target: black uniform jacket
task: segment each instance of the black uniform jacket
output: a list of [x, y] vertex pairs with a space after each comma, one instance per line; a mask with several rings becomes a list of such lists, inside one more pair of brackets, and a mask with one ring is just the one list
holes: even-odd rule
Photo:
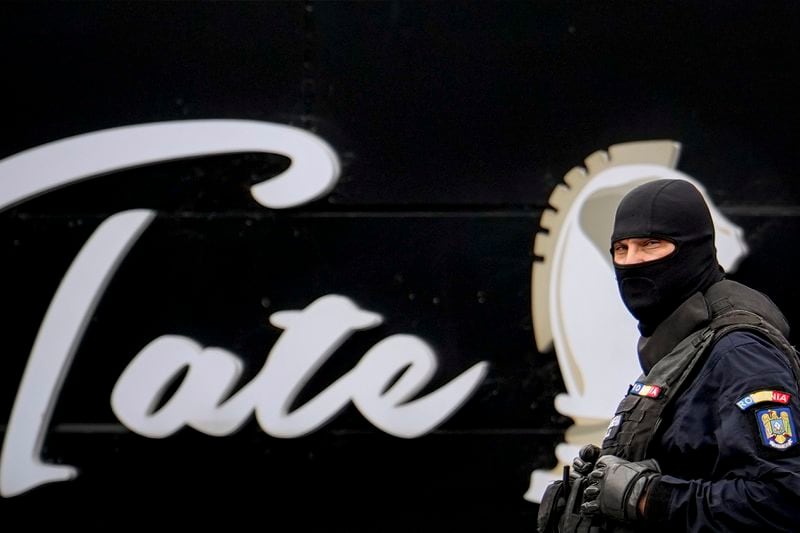
[[[800, 447], [798, 443], [800, 415], [800, 392], [787, 356], [763, 337], [753, 332], [738, 330], [726, 334], [716, 342], [694, 380], [674, 402], [647, 454], [658, 461], [664, 474], [654, 487], [653, 505], [648, 507], [647, 523], [672, 531], [690, 532], [761, 531], [800, 531]], [[778, 324], [783, 318], [775, 307], [776, 320]]]

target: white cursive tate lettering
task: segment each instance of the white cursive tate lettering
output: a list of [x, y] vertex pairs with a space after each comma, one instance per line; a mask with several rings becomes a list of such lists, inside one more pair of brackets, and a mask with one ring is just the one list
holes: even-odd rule
[[69, 480], [78, 474], [72, 466], [46, 464], [40, 460], [41, 447], [58, 395], [82, 336], [106, 286], [129, 249], [152, 220], [154, 213], [146, 210], [136, 210], [116, 214], [104, 221], [86, 242], [63, 278], [45, 315], [34, 343], [10, 416], [0, 457], [0, 495], [7, 497], [16, 495], [47, 482]]
[[[411, 399], [432, 377], [437, 365], [434, 353], [421, 339], [408, 335], [394, 335], [382, 340], [369, 350], [354, 368], [305, 404], [290, 413], [289, 408], [302, 388], [313, 374], [354, 331], [375, 327], [383, 321], [379, 315], [358, 309], [347, 297], [326, 294], [302, 311], [284, 311], [271, 315], [271, 322], [285, 329], [271, 351], [265, 365], [254, 379], [231, 397], [226, 399], [239, 377], [243, 364], [234, 354], [220, 348], [203, 348], [191, 339], [178, 336], [163, 336], [153, 341], [136, 356], [120, 377], [112, 393], [112, 407], [117, 417], [133, 431], [152, 438], [165, 438], [186, 425], [209, 435], [227, 435], [237, 430], [254, 411], [261, 428], [270, 435], [286, 438], [299, 437], [315, 430], [327, 422], [352, 400], [361, 413], [377, 427], [397, 437], [412, 438], [428, 432], [456, 410], [485, 375], [487, 363], [481, 361], [441, 388], [415, 400]], [[188, 371], [177, 390], [161, 408], [154, 412], [168, 385], [188, 366]]]
[[45, 144], [8, 157], [0, 162], [0, 211], [47, 192], [80, 181], [134, 167], [193, 157], [240, 153], [267, 153], [284, 155], [291, 159], [291, 165], [282, 173], [251, 186], [251, 195], [262, 206], [278, 209], [299, 206], [323, 196], [334, 187], [339, 177], [340, 165], [336, 153], [324, 140], [304, 130], [287, 125], [256, 121], [219, 119], [177, 121], [127, 126], [83, 134]]
[[[203, 347], [191, 338], [165, 334], [148, 343], [131, 361], [116, 382], [111, 399], [112, 412], [128, 429], [151, 438], [165, 438], [186, 425], [209, 435], [224, 436], [236, 431], [253, 413], [263, 431], [275, 437], [292, 438], [312, 432], [333, 418], [351, 402], [374, 426], [397, 437], [414, 438], [432, 430], [455, 412], [475, 390], [489, 370], [486, 362], [477, 363], [451, 381], [421, 397], [416, 397], [434, 375], [437, 364], [435, 353], [422, 339], [409, 335], [393, 335], [376, 343], [351, 370], [304, 404], [290, 411], [299, 393], [322, 364], [356, 331], [372, 328], [384, 322], [379, 314], [360, 309], [344, 295], [322, 295], [303, 310], [272, 313], [270, 323], [284, 330], [271, 349], [259, 374], [235, 392], [243, 367], [240, 357], [220, 347]], [[0, 212], [55, 188], [127, 168], [188, 157], [237, 152], [279, 153], [293, 159], [288, 170], [250, 188], [256, 202], [277, 209], [297, 206], [319, 198], [333, 188], [340, 173], [337, 155], [325, 141], [303, 130], [279, 124], [232, 120], [204, 120], [158, 123], [116, 128], [72, 137], [27, 150], [0, 161]], [[49, 306], [36, 337], [10, 415], [0, 456], [0, 496], [12, 497], [40, 485], [75, 478], [76, 467], [42, 462], [41, 448], [60, 392], [88, 323], [119, 265], [155, 216], [153, 211], [141, 209], [117, 213], [101, 223], [84, 245], [65, 274]], [[169, 385], [183, 372], [187, 371], [174, 393], [161, 405]]]

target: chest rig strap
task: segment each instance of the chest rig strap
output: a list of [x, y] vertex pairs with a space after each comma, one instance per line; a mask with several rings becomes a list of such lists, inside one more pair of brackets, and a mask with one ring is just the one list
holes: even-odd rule
[[714, 338], [719, 338], [731, 331], [738, 330], [749, 331], [764, 338], [784, 354], [791, 369], [796, 383], [800, 384], [800, 358], [797, 351], [777, 329], [757, 315], [746, 311], [734, 311], [715, 319], [711, 325], [717, 329]]
[[714, 340], [714, 330], [710, 327], [706, 327], [683, 340], [678, 346], [656, 364], [647, 375], [640, 376], [636, 384], [630, 388], [626, 396], [619, 405], [602, 444], [602, 454], [615, 455], [630, 461], [639, 461], [646, 458], [647, 449], [660, 424], [661, 415], [693, 372]]
[[756, 314], [742, 310], [720, 310], [723, 314], [714, 317], [710, 325], [688, 337], [654, 366], [648, 374], [640, 377], [619, 405], [602, 445], [602, 454], [612, 454], [634, 462], [647, 458], [647, 450], [660, 425], [663, 412], [691, 381], [695, 375], [693, 371], [704, 358], [713, 344], [726, 334], [736, 330], [749, 331], [763, 337], [785, 354], [796, 381], [800, 380], [800, 359], [796, 350], [779, 331]]

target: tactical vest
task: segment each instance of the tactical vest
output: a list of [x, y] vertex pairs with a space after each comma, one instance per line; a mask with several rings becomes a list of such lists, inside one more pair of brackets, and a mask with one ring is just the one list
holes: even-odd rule
[[[708, 325], [686, 337], [671, 351], [656, 363], [647, 375], [640, 376], [635, 386], [631, 387], [617, 409], [603, 441], [601, 455], [615, 455], [630, 461], [639, 461], [648, 458], [648, 449], [660, 426], [665, 409], [690, 385], [715, 342], [728, 333], [737, 330], [750, 331], [765, 338], [787, 356], [796, 382], [800, 383], [800, 362], [797, 351], [789, 343], [779, 330], [759, 315], [747, 309], [747, 305], [734, 305], [726, 298], [724, 288], [716, 290], [715, 298], [710, 298], [711, 290], [705, 295], [711, 314], [711, 320]], [[645, 390], [632, 390], [645, 382]]]

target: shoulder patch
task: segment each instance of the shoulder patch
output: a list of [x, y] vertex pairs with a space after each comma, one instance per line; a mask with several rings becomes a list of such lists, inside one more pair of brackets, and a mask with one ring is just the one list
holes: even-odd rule
[[759, 403], [768, 402], [778, 403], [784, 405], [788, 404], [791, 399], [791, 395], [787, 393], [777, 390], [759, 390], [746, 395], [737, 400], [736, 403], [740, 410], [745, 410], [754, 405]]
[[777, 407], [759, 410], [755, 412], [757, 423], [763, 444], [772, 448], [783, 450], [787, 449], [795, 445], [797, 441], [795, 426], [790, 407]]

